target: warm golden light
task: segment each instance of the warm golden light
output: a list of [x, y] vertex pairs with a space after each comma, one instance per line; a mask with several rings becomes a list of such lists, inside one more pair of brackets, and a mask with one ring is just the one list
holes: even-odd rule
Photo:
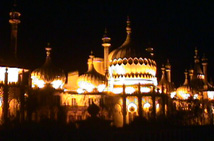
[[58, 89], [63, 87], [63, 82], [60, 80], [56, 80], [51, 83], [53, 87], [53, 88]]
[[147, 112], [148, 112], [151, 105], [149, 104], [151, 103], [146, 102], [143, 107], [143, 109]]
[[77, 91], [78, 94], [84, 93], [84, 90], [82, 88], [78, 88]]
[[208, 99], [213, 100], [214, 100], [214, 91], [208, 91], [207, 93]]
[[116, 94], [119, 94], [123, 92], [123, 88], [113, 88], [112, 92]]
[[4, 98], [0, 97], [0, 108], [2, 105], [3, 99]]
[[198, 99], [198, 94], [194, 94], [193, 99]]
[[176, 94], [176, 92], [171, 92], [170, 95], [171, 98], [174, 98]]
[[5, 79], [5, 75], [6, 71], [7, 68], [8, 78], [8, 83], [17, 83], [18, 82], [19, 74], [19, 72], [20, 74], [22, 69], [16, 68], [12, 68], [0, 67], [0, 82], [4, 83]]
[[151, 91], [151, 89], [147, 87], [141, 87], [140, 90], [142, 93], [147, 93]]
[[88, 92], [92, 92], [95, 87], [94, 85], [88, 82], [84, 81], [81, 81], [78, 83], [80, 88], [82, 88], [82, 89], [87, 91]]
[[132, 87], [126, 87], [125, 90], [126, 95], [127, 94], [131, 94], [135, 92], [135, 89]]
[[14, 83], [18, 82], [18, 78], [19, 72], [20, 69], [16, 68], [8, 68], [8, 81], [9, 83], [16, 82]]
[[159, 112], [160, 108], [160, 106], [158, 102], [156, 105], [156, 112]]
[[137, 111], [137, 107], [136, 104], [132, 103], [131, 102], [128, 106], [128, 111], [131, 112], [136, 112]]
[[144, 108], [149, 108], [150, 107], [150, 103], [147, 102], [144, 104]]
[[32, 82], [32, 87], [35, 88], [33, 87], [43, 88], [45, 86], [45, 82], [44, 81], [39, 79], [35, 76], [31, 76]]
[[190, 94], [184, 93], [180, 93], [179, 95], [184, 99], [188, 99], [190, 96]]
[[99, 85], [97, 88], [98, 92], [103, 92], [105, 90], [106, 86], [103, 84]]
[[0, 67], [0, 81], [3, 82], [5, 81], [5, 76], [6, 68], [4, 67]]

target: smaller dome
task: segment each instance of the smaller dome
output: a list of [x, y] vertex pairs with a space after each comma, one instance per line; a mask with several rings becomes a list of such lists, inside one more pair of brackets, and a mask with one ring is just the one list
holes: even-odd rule
[[182, 86], [178, 87], [176, 91], [177, 95], [178, 98], [181, 99], [188, 99], [191, 95], [192, 97], [192, 93], [191, 88], [189, 84], [188, 77], [188, 73], [186, 69], [184, 73], [185, 75], [185, 80]]
[[188, 99], [191, 95], [192, 97], [192, 94], [190, 86], [186, 85], [184, 85], [180, 87], [177, 89], [177, 97], [180, 99]]
[[[66, 77], [64, 71], [62, 69], [58, 68], [52, 63], [50, 55], [51, 48], [46, 48], [46, 52], [47, 56], [46, 55], [46, 60], [43, 66], [34, 70], [31, 74], [31, 75], [33, 86], [44, 87], [44, 85], [50, 85], [50, 84], [55, 88], [62, 88], [62, 87], [65, 83]], [[38, 84], [38, 82], [42, 83], [43, 84]]]
[[105, 87], [106, 81], [107, 83], [107, 78], [103, 75], [96, 71], [95, 67], [94, 69], [93, 60], [94, 56], [92, 55], [90, 55], [90, 57], [92, 60], [91, 66], [90, 66], [89, 70], [85, 73], [79, 76], [78, 81], [78, 83], [79, 87], [89, 92], [91, 92], [94, 88], [101, 89], [98, 87], [103, 86], [102, 88], [103, 88], [102, 90], [98, 90], [98, 91], [102, 91]]

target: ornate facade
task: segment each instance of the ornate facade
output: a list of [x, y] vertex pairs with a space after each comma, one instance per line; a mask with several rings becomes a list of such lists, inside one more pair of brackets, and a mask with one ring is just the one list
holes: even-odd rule
[[[63, 70], [56, 67], [51, 61], [51, 49], [48, 44], [46, 51], [46, 59], [43, 66], [34, 70], [29, 74], [30, 70], [21, 68], [17, 66], [1, 65], [0, 70], [1, 93], [0, 114], [3, 123], [16, 117], [18, 120], [40, 121], [44, 119], [58, 120], [65, 123], [74, 122], [87, 119], [91, 115], [88, 111], [89, 107], [96, 104], [99, 108], [97, 116], [103, 119], [112, 121], [112, 125], [119, 127], [132, 123], [136, 118], [145, 119], [159, 119], [169, 117], [180, 112], [192, 113], [191, 124], [203, 124], [212, 123], [213, 113], [214, 88], [212, 84], [208, 82], [207, 67], [207, 58], [203, 57], [201, 65], [197, 49], [195, 49], [194, 63], [194, 68], [189, 70], [189, 72], [185, 71], [185, 79], [183, 85], [177, 88], [173, 84], [171, 77], [171, 65], [168, 60], [166, 64], [161, 67], [162, 75], [159, 83], [156, 74], [158, 69], [156, 62], [153, 57], [153, 48], [144, 48], [143, 51], [133, 45], [131, 23], [128, 17], [127, 21], [126, 32], [127, 36], [123, 44], [119, 47], [109, 53], [110, 44], [111, 39], [107, 34], [107, 29], [102, 39], [104, 52], [103, 58], [96, 57], [91, 53], [88, 60], [88, 71], [80, 75], [78, 71], [68, 73], [67, 77]], [[9, 22], [12, 26], [11, 35], [11, 42], [14, 49], [14, 56], [17, 57], [17, 33], [20, 13], [13, 10], [10, 14], [11, 18]], [[12, 78], [17, 80], [12, 81]]]

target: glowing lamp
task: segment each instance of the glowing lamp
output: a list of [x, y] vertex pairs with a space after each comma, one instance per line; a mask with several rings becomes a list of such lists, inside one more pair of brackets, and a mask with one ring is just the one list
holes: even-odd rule
[[130, 94], [134, 93], [135, 91], [136, 90], [132, 87], [126, 87], [125, 89], [125, 93]]
[[84, 93], [84, 90], [80, 88], [78, 88], [77, 91], [78, 94]]
[[176, 92], [171, 92], [170, 95], [171, 98], [174, 98], [176, 94]]
[[97, 89], [99, 92], [103, 92], [106, 86], [103, 84], [102, 84], [98, 86]]
[[123, 92], [123, 88], [113, 88], [112, 92], [116, 94], [119, 94]]
[[137, 107], [136, 104], [132, 103], [131, 102], [128, 106], [128, 111], [131, 112], [136, 112], [137, 111]]
[[160, 104], [158, 102], [156, 105], [156, 111], [159, 112], [160, 108]]
[[151, 105], [149, 104], [151, 103], [146, 102], [143, 107], [143, 109], [147, 112], [148, 112]]
[[214, 91], [209, 91], [207, 92], [208, 98], [208, 99], [213, 100], [214, 100]]
[[63, 86], [63, 82], [60, 80], [56, 80], [51, 83], [52, 85], [55, 89], [62, 88]]
[[193, 99], [198, 99], [198, 94], [194, 94]]
[[150, 103], [146, 102], [143, 107], [145, 108], [149, 108], [151, 106]]
[[0, 81], [1, 83], [5, 83], [5, 74], [7, 71], [7, 79], [8, 83], [18, 83], [19, 79], [19, 74], [21, 74], [23, 69], [18, 68], [6, 67], [0, 67]]
[[141, 87], [140, 90], [142, 93], [147, 93], [151, 91], [151, 89], [147, 87]]

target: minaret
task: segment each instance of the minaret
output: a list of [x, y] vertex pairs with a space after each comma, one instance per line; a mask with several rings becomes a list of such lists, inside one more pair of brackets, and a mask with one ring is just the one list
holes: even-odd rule
[[162, 93], [166, 93], [168, 90], [167, 89], [167, 85], [168, 81], [166, 79], [165, 72], [165, 68], [163, 64], [161, 68], [162, 74], [162, 75], [161, 79], [159, 83], [159, 86], [162, 92]]
[[129, 16], [127, 16], [127, 22], [126, 20], [127, 25], [126, 28], [127, 36], [125, 41], [122, 46], [125, 44], [128, 44], [130, 42], [131, 38], [131, 22]]
[[89, 56], [88, 65], [88, 71], [92, 70], [94, 66], [94, 64], [92, 63], [94, 63], [93, 60], [94, 62], [94, 58], [93, 51], [91, 51]]
[[167, 62], [165, 66], [166, 70], [167, 79], [170, 84], [171, 82], [171, 66], [169, 62], [169, 59], [167, 59]]
[[193, 75], [194, 71], [192, 67], [189, 69], [189, 75], [191, 81], [193, 79]]
[[198, 50], [199, 49], [195, 48], [195, 53], [194, 60], [195, 64], [198, 63], [199, 63], [199, 61]]
[[183, 85], [188, 85], [188, 73], [186, 69], [184, 73], [185, 75], [185, 80]]
[[15, 10], [16, 6], [16, 3], [14, 3], [13, 8], [9, 14], [10, 17], [9, 22], [11, 25], [11, 43], [10, 48], [12, 52], [12, 56], [13, 54], [16, 59], [17, 57], [17, 37], [18, 29], [18, 25], [21, 21], [20, 20], [20, 16], [21, 16], [20, 12], [19, 12]]
[[52, 48], [50, 47], [50, 43], [47, 43], [47, 47], [45, 48], [46, 52], [46, 60], [45, 64], [49, 64], [50, 60], [51, 62], [51, 57], [50, 56]]
[[207, 83], [207, 72], [208, 60], [205, 56], [205, 53], [202, 58], [202, 63], [204, 76], [205, 83]]
[[104, 67], [105, 75], [109, 74], [108, 73], [109, 59], [108, 61], [109, 49], [111, 45], [110, 40], [111, 42], [111, 38], [107, 36], [107, 30], [105, 27], [105, 31], [102, 39], [103, 42], [102, 45], [104, 48]]

